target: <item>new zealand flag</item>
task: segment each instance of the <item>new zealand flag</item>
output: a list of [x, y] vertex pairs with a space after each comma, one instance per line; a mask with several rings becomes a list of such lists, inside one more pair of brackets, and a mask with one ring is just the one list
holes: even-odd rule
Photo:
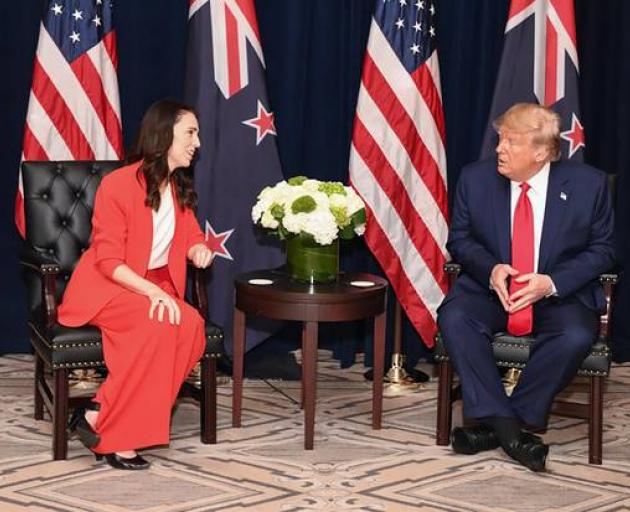
[[517, 102], [539, 103], [550, 107], [561, 116], [562, 157], [582, 161], [585, 143], [584, 130], [579, 118], [578, 77], [579, 72], [573, 0], [512, 0], [505, 32], [504, 46], [490, 114], [481, 151], [482, 159], [494, 155], [496, 136], [491, 122]]
[[[253, 0], [190, 0], [189, 15], [189, 30], [185, 87], [185, 100], [195, 108], [199, 117], [201, 146], [195, 169], [195, 184], [199, 199], [197, 216], [206, 234], [206, 242], [214, 256], [208, 290], [211, 320], [224, 327], [229, 342], [226, 346], [231, 353], [231, 332], [233, 312], [234, 277], [247, 270], [278, 267], [284, 260], [279, 246], [256, 232], [252, 223], [251, 210], [259, 191], [283, 179], [276, 144], [274, 118], [267, 99], [264, 75], [264, 62]], [[248, 325], [247, 342], [249, 349], [270, 335], [271, 325]]]

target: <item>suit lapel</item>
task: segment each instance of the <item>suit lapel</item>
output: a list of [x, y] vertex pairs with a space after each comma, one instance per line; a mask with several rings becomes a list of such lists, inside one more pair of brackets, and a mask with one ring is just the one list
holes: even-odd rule
[[153, 222], [152, 209], [144, 204], [146, 197], [146, 183], [144, 179], [144, 175], [140, 173], [138, 197], [138, 202], [136, 203], [140, 206], [139, 217], [139, 223], [140, 221], [139, 231], [143, 236], [138, 237], [138, 247], [139, 259], [144, 265], [145, 274], [150, 260], [153, 241]]
[[544, 218], [540, 244], [538, 272], [543, 274], [552, 252], [554, 242], [557, 238], [558, 229], [562, 225], [567, 206], [571, 199], [570, 182], [568, 178], [564, 174], [557, 164], [553, 163], [550, 170]]
[[510, 181], [497, 174], [496, 184], [493, 196], [493, 208], [500, 260], [502, 262], [511, 262], [511, 248], [510, 225]]

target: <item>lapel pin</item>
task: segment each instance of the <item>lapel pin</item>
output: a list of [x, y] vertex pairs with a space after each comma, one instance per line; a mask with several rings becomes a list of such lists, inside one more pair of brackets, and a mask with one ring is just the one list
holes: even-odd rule
[[566, 201], [567, 199], [567, 194], [565, 192], [561, 192], [560, 195], [561, 200]]

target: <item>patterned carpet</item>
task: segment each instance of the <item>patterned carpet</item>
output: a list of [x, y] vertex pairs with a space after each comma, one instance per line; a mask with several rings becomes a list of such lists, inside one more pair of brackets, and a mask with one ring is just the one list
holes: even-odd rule
[[630, 367], [614, 367], [606, 392], [604, 466], [587, 465], [586, 425], [582, 421], [553, 417], [545, 438], [551, 445], [548, 473], [537, 475], [511, 462], [499, 449], [474, 456], [455, 456], [448, 447], [437, 447], [434, 442], [436, 383], [402, 389], [386, 388], [383, 430], [371, 431], [371, 388], [362, 378], [362, 364], [341, 371], [328, 352], [320, 351], [315, 450], [303, 451], [303, 416], [298, 406], [300, 382], [246, 381], [242, 429], [230, 428], [231, 389], [228, 383], [221, 384], [219, 402], [219, 444], [211, 446], [199, 444], [198, 413], [194, 403], [181, 403], [175, 412], [171, 446], [149, 450], [144, 454], [154, 463], [148, 472], [120, 472], [94, 460], [76, 439], [71, 441], [68, 461], [52, 462], [50, 451], [50, 422], [32, 420], [32, 357], [25, 355], [0, 357], [0, 511], [164, 512], [361, 510], [368, 511], [512, 511], [516, 512], [609, 511], [630, 510]]

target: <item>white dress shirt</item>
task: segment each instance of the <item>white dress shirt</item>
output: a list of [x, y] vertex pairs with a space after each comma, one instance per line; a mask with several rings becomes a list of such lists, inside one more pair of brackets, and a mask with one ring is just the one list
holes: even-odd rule
[[169, 183], [161, 194], [161, 199], [158, 211], [152, 210], [153, 226], [153, 235], [151, 255], [149, 262], [148, 269], [155, 269], [167, 265], [169, 252], [174, 233], [175, 225], [175, 215], [173, 199], [171, 188]]

